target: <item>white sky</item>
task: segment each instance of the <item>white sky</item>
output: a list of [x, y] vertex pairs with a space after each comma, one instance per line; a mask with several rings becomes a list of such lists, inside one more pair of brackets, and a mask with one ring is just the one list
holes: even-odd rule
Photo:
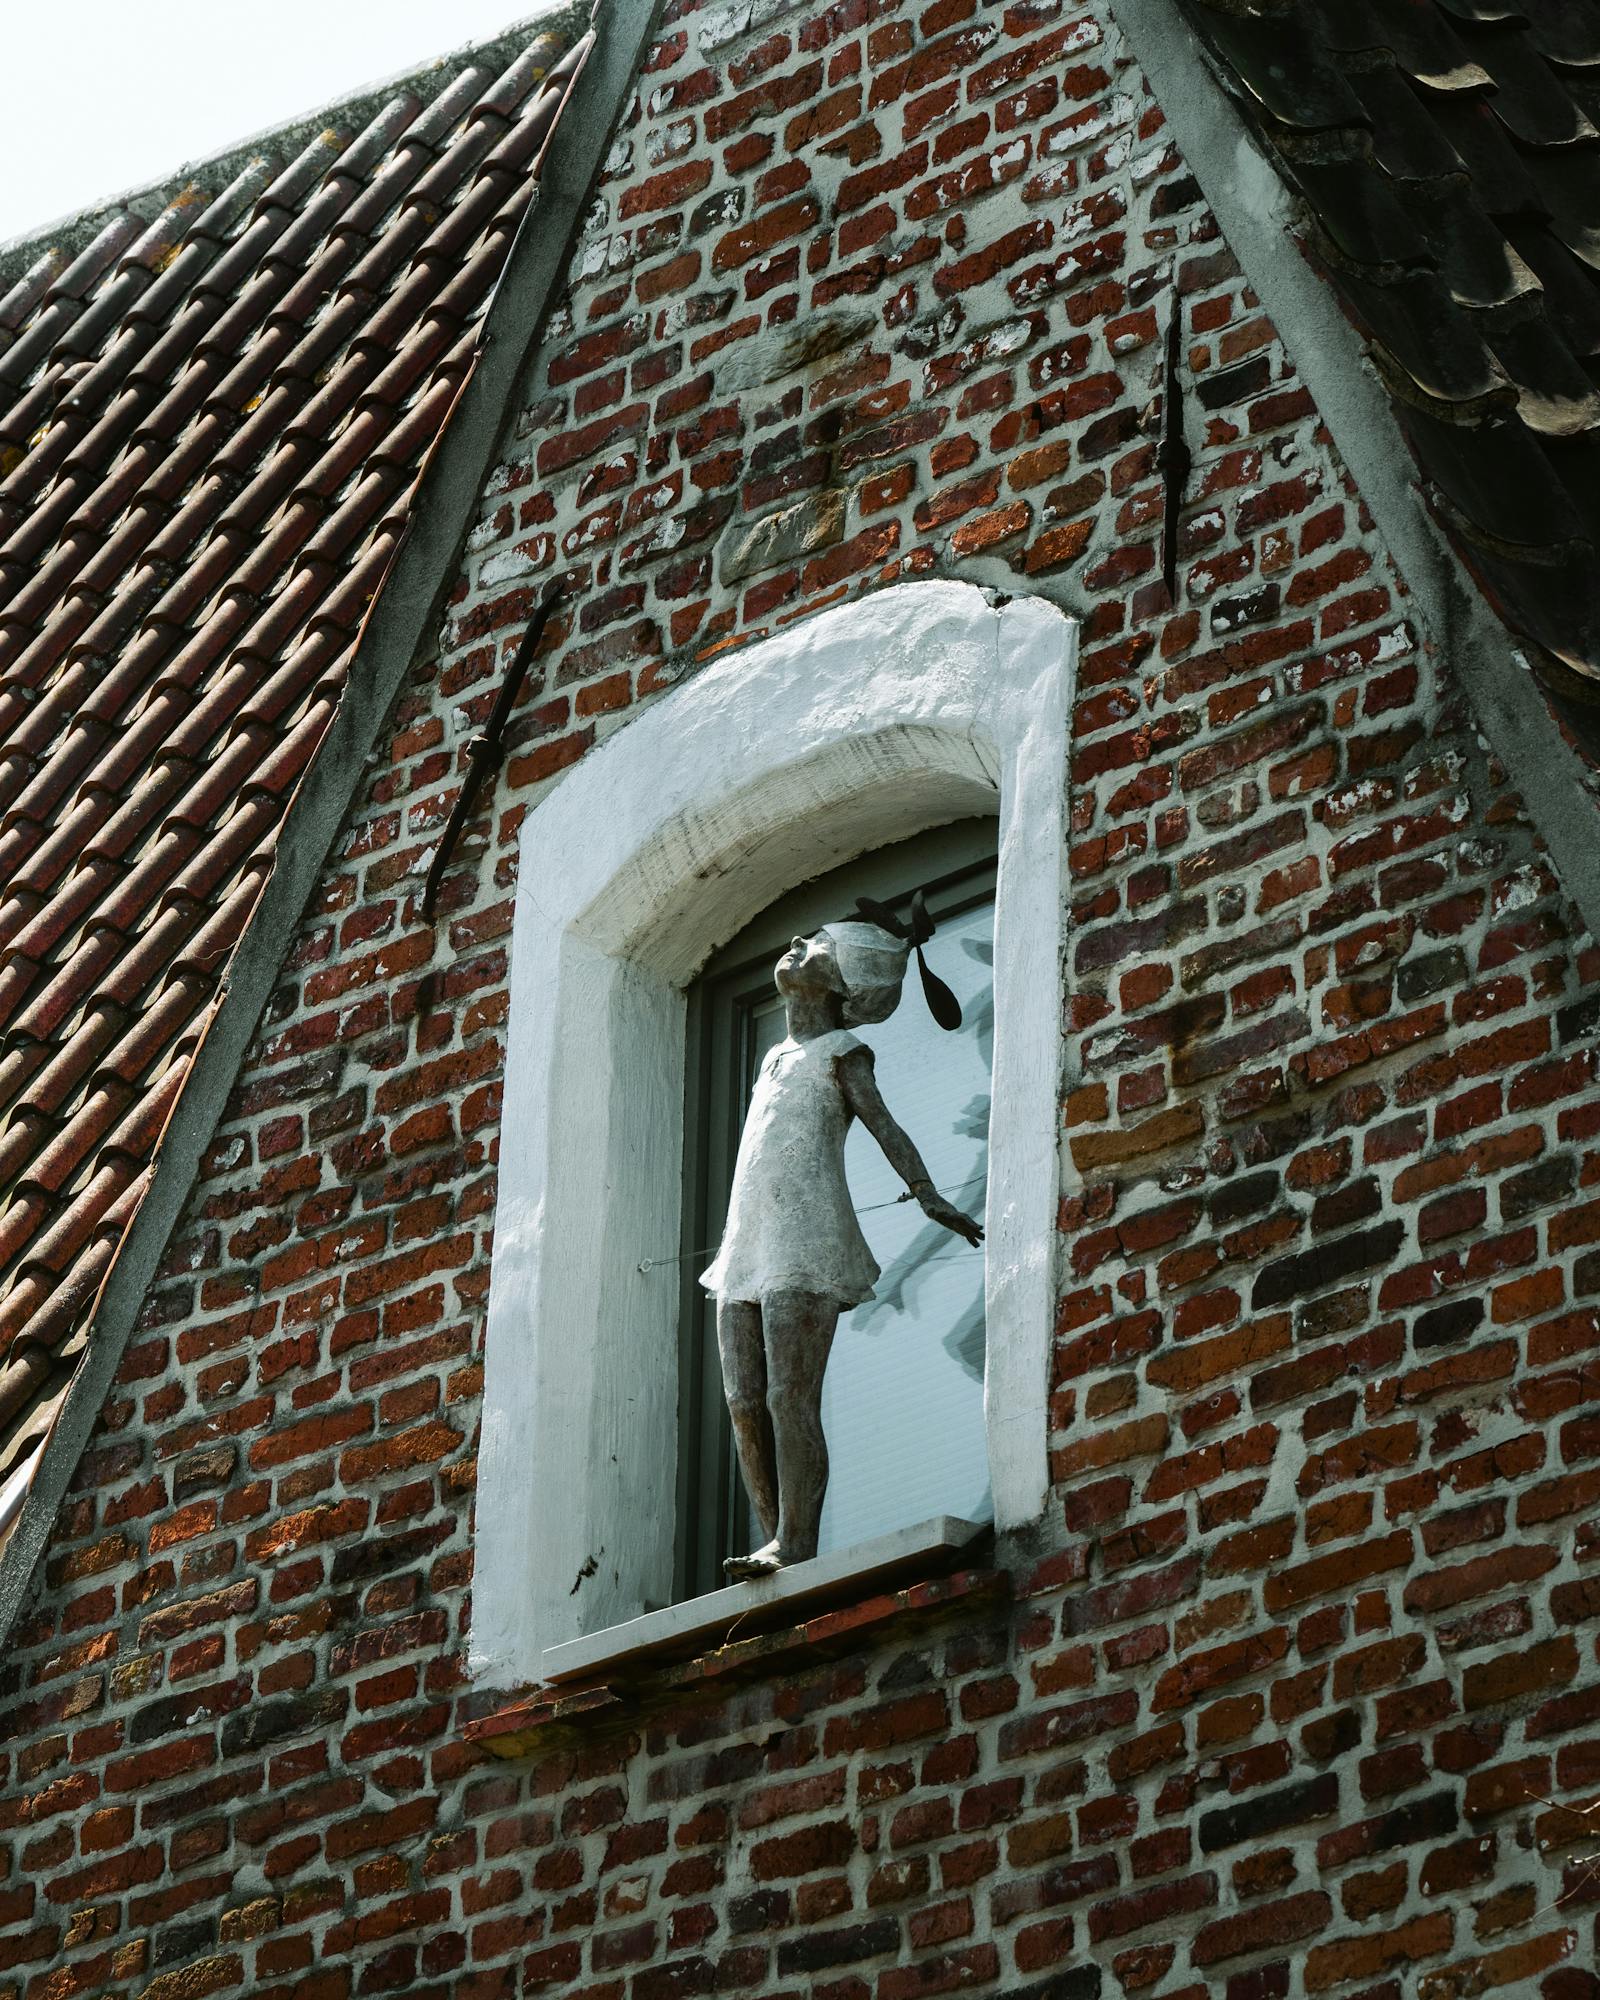
[[224, 150], [260, 129], [310, 112], [328, 101], [547, 10], [543, 0], [250, 0], [2, 0], [7, 86], [0, 126], [0, 244], [135, 185], [167, 177], [187, 162]]

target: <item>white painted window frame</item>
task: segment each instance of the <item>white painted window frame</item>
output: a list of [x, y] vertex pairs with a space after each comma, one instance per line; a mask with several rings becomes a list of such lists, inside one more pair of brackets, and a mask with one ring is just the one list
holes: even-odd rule
[[1047, 1382], [1054, 1307], [1066, 867], [1067, 742], [1077, 627], [1040, 598], [996, 601], [968, 584], [921, 582], [894, 586], [721, 657], [629, 722], [563, 778], [526, 818], [521, 838], [477, 1502], [472, 1671], [483, 1686], [519, 1686], [538, 1679], [544, 1650], [634, 1618], [670, 1600], [674, 1559], [679, 1290], [672, 1264], [681, 1225], [686, 988], [707, 956], [788, 889], [863, 852], [972, 813], [998, 812], [993, 1100], [987, 1209], [985, 1415], [997, 1526], [1013, 1529], [1039, 1517], [1047, 1495]]

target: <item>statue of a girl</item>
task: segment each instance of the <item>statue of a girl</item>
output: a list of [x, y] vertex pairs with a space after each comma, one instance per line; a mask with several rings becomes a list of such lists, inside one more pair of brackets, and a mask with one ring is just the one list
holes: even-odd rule
[[796, 938], [776, 966], [775, 983], [786, 1004], [787, 1038], [767, 1055], [757, 1077], [738, 1149], [726, 1225], [718, 1256], [700, 1281], [717, 1299], [717, 1331], [724, 1386], [743, 1478], [765, 1545], [724, 1565], [730, 1577], [760, 1576], [815, 1555], [829, 1467], [821, 1419], [823, 1377], [840, 1312], [871, 1298], [879, 1270], [857, 1222], [845, 1176], [844, 1142], [852, 1118], [859, 1118], [927, 1216], [976, 1245], [983, 1235], [978, 1224], [937, 1194], [918, 1151], [884, 1105], [875, 1080], [873, 1051], [849, 1030], [887, 1019], [898, 1004], [909, 952], [916, 949], [929, 1006], [942, 1027], [960, 1026], [955, 996], [927, 970], [920, 947], [933, 930], [919, 895], [908, 926], [879, 904], [860, 903], [863, 919], [830, 925], [808, 939]]

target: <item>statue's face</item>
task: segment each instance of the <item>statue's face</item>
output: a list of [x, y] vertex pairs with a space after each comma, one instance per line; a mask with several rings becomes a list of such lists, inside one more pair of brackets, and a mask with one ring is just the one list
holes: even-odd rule
[[844, 991], [832, 940], [825, 929], [808, 938], [795, 937], [775, 967], [775, 985], [784, 997], [811, 998]]

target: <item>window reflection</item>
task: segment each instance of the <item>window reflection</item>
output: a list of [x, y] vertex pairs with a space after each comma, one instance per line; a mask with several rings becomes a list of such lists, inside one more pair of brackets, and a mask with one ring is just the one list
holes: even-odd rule
[[[992, 1515], [983, 1414], [984, 1332], [984, 1254], [923, 1217], [867, 1132], [857, 1124], [846, 1139], [846, 1172], [864, 1232], [882, 1271], [873, 1298], [841, 1317], [824, 1385], [823, 1415], [831, 1471], [818, 1545], [823, 1552], [944, 1513], [982, 1521]], [[986, 1185], [993, 1025], [993, 902], [988, 900], [942, 920], [929, 958], [962, 1002], [963, 1026], [953, 1034], [934, 1026], [911, 975], [901, 1005], [889, 1021], [858, 1031], [875, 1049], [879, 1086], [891, 1111], [916, 1143], [939, 1190], [960, 1207], [981, 1216]], [[775, 996], [753, 1009], [749, 1083], [766, 1052], [785, 1036], [784, 1009]]]

